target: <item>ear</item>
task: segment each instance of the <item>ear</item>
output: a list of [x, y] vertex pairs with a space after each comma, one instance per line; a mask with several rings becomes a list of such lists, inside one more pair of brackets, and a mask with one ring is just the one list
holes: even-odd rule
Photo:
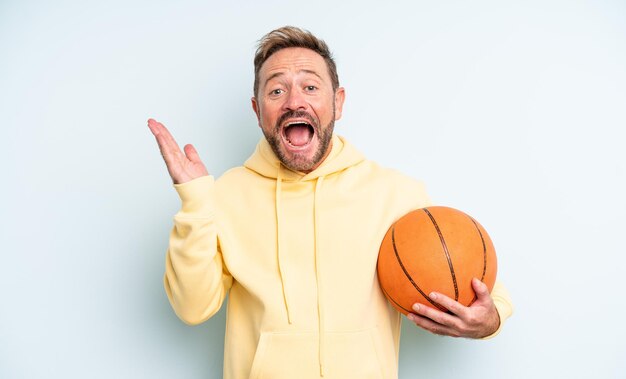
[[261, 120], [260, 111], [260, 107], [255, 96], [251, 98], [252, 107], [257, 117], [259, 127], [261, 127]]
[[341, 118], [342, 114], [343, 105], [345, 100], [345, 89], [342, 87], [340, 87], [336, 90], [334, 99], [335, 103], [335, 121], [339, 120]]

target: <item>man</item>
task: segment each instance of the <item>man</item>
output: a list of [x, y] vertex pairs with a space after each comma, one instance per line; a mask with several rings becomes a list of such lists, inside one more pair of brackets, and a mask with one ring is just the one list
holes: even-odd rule
[[[216, 181], [209, 175], [192, 145], [185, 145], [183, 154], [165, 127], [154, 120], [148, 121], [182, 201], [182, 209], [175, 217], [166, 259], [165, 290], [178, 317], [190, 324], [201, 323], [217, 312], [229, 291], [224, 362], [224, 378], [396, 378], [401, 316], [387, 302], [378, 285], [376, 274], [377, 252], [385, 232], [394, 221], [411, 210], [430, 204], [421, 184], [367, 160], [344, 139], [333, 134], [334, 122], [341, 118], [345, 92], [339, 85], [336, 67], [326, 44], [308, 32], [292, 27], [284, 27], [268, 33], [260, 42], [255, 58], [255, 79], [252, 106], [265, 137], [243, 167], [233, 168]], [[475, 279], [476, 302], [467, 308], [440, 294], [433, 294], [436, 301], [451, 311], [447, 313], [428, 307], [415, 307], [409, 318], [417, 325], [436, 334], [480, 338], [494, 335], [512, 309], [505, 290], [497, 283], [490, 296], [485, 285]]]

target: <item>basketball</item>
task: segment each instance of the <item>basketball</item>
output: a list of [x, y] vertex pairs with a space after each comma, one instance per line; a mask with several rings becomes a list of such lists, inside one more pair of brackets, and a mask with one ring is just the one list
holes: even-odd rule
[[467, 306], [471, 305], [476, 299], [471, 283], [472, 278], [476, 277], [486, 284], [490, 292], [495, 282], [497, 263], [495, 251], [492, 241], [482, 225], [465, 213], [449, 207], [433, 206], [412, 211], [399, 219], [390, 227], [383, 240], [379, 252], [377, 270], [380, 286], [390, 303], [402, 314], [413, 313], [412, 304], [419, 303], [444, 311], [448, 310], [429, 299], [429, 294], [434, 291], [441, 293]]

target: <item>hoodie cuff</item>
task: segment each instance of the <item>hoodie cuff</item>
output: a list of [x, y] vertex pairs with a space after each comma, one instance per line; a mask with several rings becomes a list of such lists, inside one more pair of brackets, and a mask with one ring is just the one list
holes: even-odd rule
[[174, 187], [178, 194], [181, 200], [181, 209], [177, 216], [190, 217], [197, 218], [208, 217], [213, 214], [213, 199], [214, 177], [210, 175], [206, 176], [203, 176], [181, 184], [174, 184]]

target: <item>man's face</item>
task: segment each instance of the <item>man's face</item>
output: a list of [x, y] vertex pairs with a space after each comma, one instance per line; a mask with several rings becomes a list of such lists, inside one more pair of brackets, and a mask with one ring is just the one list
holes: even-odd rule
[[303, 48], [285, 48], [271, 55], [260, 68], [258, 93], [252, 99], [252, 105], [263, 133], [277, 156], [287, 168], [307, 173], [317, 168], [330, 152], [331, 146], [331, 139], [335, 121], [340, 119], [345, 95], [343, 87], [333, 91], [332, 84], [326, 63], [322, 57], [314, 51]]

